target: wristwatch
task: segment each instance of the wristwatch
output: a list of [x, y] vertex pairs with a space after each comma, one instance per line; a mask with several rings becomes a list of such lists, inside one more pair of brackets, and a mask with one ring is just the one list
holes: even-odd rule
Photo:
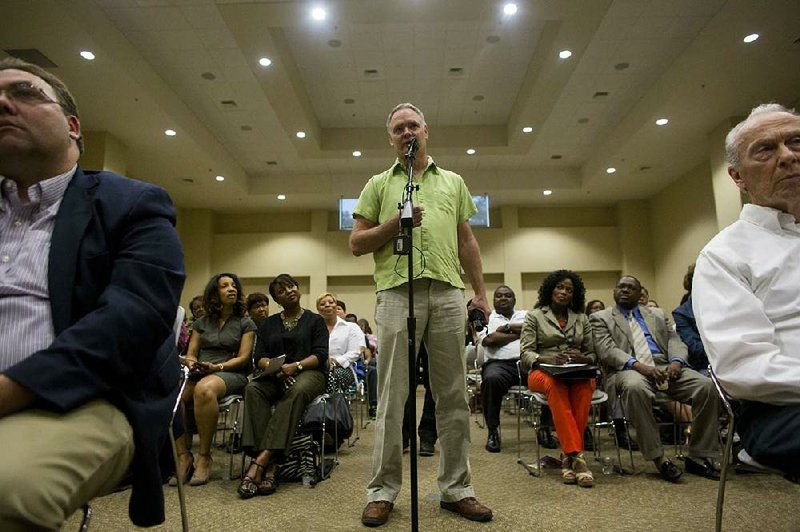
[[296, 366], [299, 373], [300, 372], [303, 370], [303, 367], [301, 363], [300, 362], [296, 362]]
[[510, 333], [511, 331], [510, 323], [506, 323], [504, 326], [504, 332], [506, 333]]

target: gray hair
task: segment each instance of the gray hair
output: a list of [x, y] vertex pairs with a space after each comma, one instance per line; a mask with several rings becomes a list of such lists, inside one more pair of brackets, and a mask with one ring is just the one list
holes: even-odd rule
[[730, 130], [725, 139], [725, 148], [727, 161], [734, 169], [739, 170], [739, 164], [740, 164], [738, 151], [741, 143], [740, 136], [742, 132], [749, 126], [754, 118], [760, 115], [770, 113], [787, 113], [795, 116], [799, 116], [794, 109], [789, 109], [778, 103], [769, 103], [765, 104], [761, 104], [751, 110], [747, 118]]
[[420, 117], [422, 125], [425, 125], [425, 120], [423, 112], [417, 107], [411, 103], [405, 102], [397, 105], [391, 110], [387, 117], [386, 124], [387, 130], [389, 130], [391, 120], [394, 114], [399, 111], [403, 109], [409, 109], [413, 111]]

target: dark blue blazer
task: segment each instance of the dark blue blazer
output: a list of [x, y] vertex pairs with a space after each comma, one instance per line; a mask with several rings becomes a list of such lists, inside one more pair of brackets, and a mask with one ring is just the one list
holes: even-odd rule
[[150, 526], [164, 521], [164, 506], [159, 456], [165, 445], [169, 420], [176, 397], [180, 370], [172, 329], [185, 276], [182, 251], [175, 228], [175, 210], [166, 192], [155, 186], [107, 172], [83, 172], [79, 167], [67, 188], [57, 214], [50, 246], [48, 280], [51, 308], [56, 338], [51, 345], [8, 369], [6, 375], [32, 391], [37, 397], [35, 407], [61, 412], [69, 411], [96, 398], [107, 399], [125, 414], [133, 429], [135, 452], [131, 469], [133, 475], [129, 514], [135, 525]]
[[691, 296], [689, 296], [685, 302], [675, 309], [672, 313], [676, 325], [676, 329], [683, 342], [687, 345], [689, 366], [698, 371], [706, 369], [709, 363], [694, 315]]

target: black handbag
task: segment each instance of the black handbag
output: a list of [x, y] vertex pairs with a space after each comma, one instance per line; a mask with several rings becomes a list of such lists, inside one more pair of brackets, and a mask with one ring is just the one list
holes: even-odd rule
[[343, 441], [351, 436], [354, 428], [354, 422], [347, 401], [343, 395], [338, 393], [330, 396], [325, 405], [322, 401], [316, 401], [310, 404], [306, 409], [301, 427], [302, 432], [315, 434], [318, 438], [322, 430], [323, 414], [325, 421], [325, 436], [326, 446], [332, 445], [335, 437], [335, 448], [340, 447]]
[[569, 379], [573, 380], [586, 379], [595, 379], [597, 375], [598, 366], [586, 364], [558, 365], [544, 364], [539, 364], [539, 369], [554, 378], [561, 379]]

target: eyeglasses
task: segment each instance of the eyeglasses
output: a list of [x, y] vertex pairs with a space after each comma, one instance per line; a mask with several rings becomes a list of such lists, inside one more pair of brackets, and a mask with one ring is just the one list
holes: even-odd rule
[[59, 103], [52, 99], [45, 93], [43, 89], [39, 88], [28, 82], [18, 82], [4, 87], [0, 87], [0, 94], [4, 93], [9, 100], [30, 105], [36, 105], [48, 103]]

